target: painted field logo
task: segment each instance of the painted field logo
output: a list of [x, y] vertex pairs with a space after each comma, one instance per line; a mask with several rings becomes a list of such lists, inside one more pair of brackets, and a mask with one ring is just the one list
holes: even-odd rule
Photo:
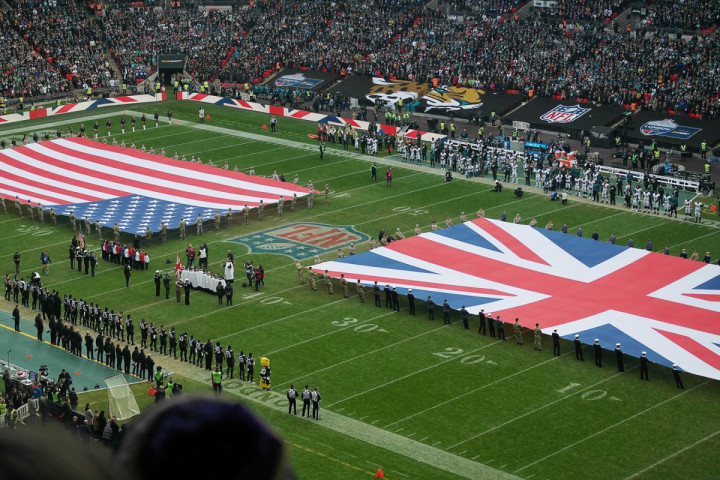
[[275, 85], [279, 87], [287, 87], [305, 89], [311, 89], [322, 83], [323, 79], [307, 78], [304, 74], [298, 73], [296, 74], [286, 75], [282, 76], [275, 80]]
[[650, 121], [644, 124], [640, 127], [640, 132], [646, 136], [661, 136], [679, 139], [688, 139], [697, 133], [702, 129], [679, 125], [671, 119], [665, 119], [663, 120]]
[[540, 119], [549, 123], [570, 123], [575, 121], [590, 111], [590, 108], [583, 108], [578, 105], [570, 106], [558, 105], [541, 116]]
[[298, 259], [302, 259], [325, 253], [349, 246], [351, 243], [358, 244], [368, 240], [369, 236], [360, 232], [349, 226], [341, 226], [313, 223], [293, 223], [284, 226], [236, 238], [231, 241], [244, 244], [254, 252], [260, 252], [282, 254]]

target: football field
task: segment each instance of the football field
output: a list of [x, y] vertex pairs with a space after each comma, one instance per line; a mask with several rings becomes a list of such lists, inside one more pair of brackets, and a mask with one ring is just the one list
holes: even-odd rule
[[[380, 229], [412, 236], [417, 224], [426, 232], [434, 221], [443, 226], [448, 216], [457, 224], [462, 211], [473, 220], [480, 206], [491, 219], [519, 214], [526, 225], [534, 216], [540, 228], [552, 220], [557, 231], [564, 222], [572, 234], [581, 225], [587, 237], [595, 229], [605, 242], [613, 232], [622, 246], [632, 237], [640, 248], [650, 239], [655, 250], [712, 252], [714, 262], [720, 253], [718, 222], [709, 219], [700, 224], [640, 213], [572, 198], [566, 207], [529, 188], [523, 200], [515, 198], [511, 189], [492, 194], [489, 179], [443, 181], [441, 170], [401, 163], [398, 157], [373, 158], [330, 145], [321, 160], [313, 123], [280, 118], [277, 134], [263, 128], [269, 117], [205, 104], [209, 120], [198, 122], [198, 103], [173, 101], [127, 109], [111, 107], [0, 127], [0, 138], [72, 128], [75, 133], [83, 123], [92, 138], [92, 125], [97, 119], [102, 137], [106, 118], [111, 118], [116, 141], [203, 160], [268, 177], [275, 172], [322, 191], [327, 183], [330, 196], [317, 195], [311, 210], [303, 199], [292, 213], [287, 202], [281, 217], [270, 204], [260, 222], [252, 211], [247, 227], [237, 217], [230, 229], [207, 221], [200, 237], [191, 224], [184, 242], [173, 229], [165, 246], [154, 235], [149, 271], [134, 271], [128, 289], [120, 266], [99, 260], [95, 278], [70, 269], [67, 252], [73, 234], [65, 216], [56, 227], [16, 217], [10, 201], [7, 215], [0, 214], [0, 266], [13, 273], [13, 252], [22, 253], [21, 272], [41, 271], [39, 254], [46, 249], [53, 261], [45, 286], [129, 314], [186, 333], [271, 360], [273, 392], [262, 392], [257, 385], [226, 379], [224, 397], [246, 403], [283, 436], [290, 447], [292, 463], [300, 479], [372, 479], [380, 467], [390, 479], [449, 479], [530, 478], [535, 479], [720, 478], [719, 382], [684, 373], [685, 390], [677, 389], [669, 368], [650, 364], [649, 382], [639, 380], [639, 360], [626, 357], [624, 374], [617, 371], [613, 353], [606, 350], [602, 369], [594, 365], [591, 346], [585, 346], [585, 362], [576, 361], [571, 342], [562, 341], [561, 356], [553, 356], [550, 337], [544, 337], [541, 352], [533, 349], [532, 331], [524, 331], [524, 345], [515, 344], [510, 323], [506, 325], [506, 342], [478, 334], [476, 316], [466, 331], [456, 311], [451, 325], [443, 325], [440, 314], [430, 321], [421, 302], [415, 316], [409, 315], [405, 298], [400, 299], [400, 312], [374, 305], [369, 289], [362, 304], [353, 285], [348, 299], [342, 297], [337, 282], [332, 296], [319, 283], [317, 292], [299, 281], [294, 259], [311, 266], [316, 255], [323, 260], [336, 259], [338, 247], [347, 254], [351, 242], [364, 252]], [[214, 295], [193, 290], [189, 306], [154, 295], [153, 270], [172, 271], [178, 252], [182, 259], [187, 243], [208, 245], [210, 270], [221, 273], [226, 250], [231, 250], [238, 265], [249, 259], [266, 270], [265, 286], [257, 290], [239, 287], [244, 274], [237, 270], [234, 305], [220, 307]], [[285, 393], [292, 383], [297, 389], [318, 386], [322, 395], [321, 421], [288, 415]], [[159, 355], [155, 359], [191, 391], [212, 391], [206, 371]], [[392, 186], [369, 181], [371, 162], [377, 161], [381, 175], [391, 165], [394, 173]], [[147, 130], [129, 131], [129, 116], [149, 115]], [[96, 236], [86, 235], [88, 249], [99, 248]], [[128, 119], [125, 136], [118, 130], [121, 115]], [[90, 394], [89, 400], [103, 404], [102, 394]], [[169, 126], [164, 114], [172, 108], [174, 122]], [[4, 300], [0, 309], [10, 312], [14, 306]], [[150, 403], [136, 387], [141, 406]], [[150, 119], [158, 107], [160, 127]], [[27, 309], [22, 315], [32, 320], [34, 313]], [[133, 236], [124, 234], [122, 240], [130, 244]], [[16, 335], [2, 328], [0, 336]]]

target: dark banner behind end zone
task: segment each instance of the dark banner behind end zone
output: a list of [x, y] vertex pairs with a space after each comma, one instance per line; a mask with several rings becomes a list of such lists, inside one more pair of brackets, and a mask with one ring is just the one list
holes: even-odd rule
[[505, 118], [506, 123], [515, 121], [528, 122], [532, 128], [564, 132], [569, 132], [573, 130], [583, 130], [588, 131], [597, 126], [609, 126], [620, 120], [624, 110], [620, 107], [608, 106], [595, 106], [589, 103], [582, 103], [537, 97]]
[[[686, 144], [691, 151], [699, 152], [702, 141], [707, 142], [709, 148], [716, 145], [720, 142], [720, 121], [714, 120], [702, 120], [684, 116], [670, 115], [664, 112], [641, 111], [631, 117], [633, 125], [627, 127], [626, 136], [633, 142], [641, 142], [646, 145], [655, 140], [659, 146], [679, 148], [681, 144]], [[625, 131], [621, 125], [621, 131]]]
[[[487, 93], [477, 89], [448, 86], [433, 87], [427, 83], [421, 83], [398, 80], [388, 80], [384, 81], [367, 76], [350, 76], [331, 89], [333, 94], [337, 93], [347, 96], [357, 98], [360, 104], [373, 105], [372, 98], [382, 100], [388, 103], [395, 103], [398, 98], [402, 98], [406, 106], [413, 105], [413, 110], [418, 113], [423, 113], [440, 117], [472, 118], [480, 112], [483, 117], [488, 117], [493, 110], [499, 115], [503, 115], [514, 108], [528, 97], [521, 95]], [[377, 84], [378, 80], [385, 84]]]
[[273, 87], [319, 91], [323, 89], [341, 77], [337, 74], [319, 71], [302, 70], [294, 68], [285, 68], [269, 81], [268, 85]]

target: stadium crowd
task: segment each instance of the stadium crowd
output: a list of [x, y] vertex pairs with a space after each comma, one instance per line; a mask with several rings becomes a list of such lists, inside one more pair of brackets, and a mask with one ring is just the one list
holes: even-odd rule
[[[10, 96], [20, 94], [17, 83], [33, 94], [40, 88], [67, 88], [67, 78], [77, 87], [81, 84], [103, 84], [113, 75], [103, 56], [105, 45], [119, 66], [125, 83], [133, 84], [153, 73], [158, 53], [173, 51], [188, 54], [188, 71], [200, 82], [219, 80], [224, 83], [258, 83], [271, 72], [285, 66], [347, 74], [373, 75], [428, 82], [437, 77], [439, 83], [473, 87], [488, 91], [516, 92], [605, 105], [628, 105], [720, 118], [719, 83], [716, 64], [717, 42], [713, 33], [719, 17], [717, 7], [708, 0], [693, 3], [658, 0], [646, 5], [648, 14], [631, 28], [608, 27], [608, 22], [629, 6], [625, 0], [606, 0], [599, 2], [560, 0], [553, 8], [535, 9], [526, 17], [515, 13], [525, 2], [486, 0], [477, 5], [462, 0], [451, 3], [450, 9], [469, 13], [452, 19], [439, 9], [428, 9], [418, 0], [351, 1], [342, 3], [258, 1], [249, 9], [204, 12], [193, 8], [147, 9], [120, 5], [106, 10], [104, 17], [95, 21], [73, 0], [59, 0], [57, 8], [16, 2], [11, 14], [13, 29], [4, 35], [21, 34], [57, 72], [53, 82], [35, 75], [35, 69], [24, 66], [19, 79], [2, 88]], [[9, 64], [32, 54], [26, 45], [4, 46]], [[697, 34], [689, 40], [678, 37], [675, 28], [692, 28]], [[102, 32], [103, 41], [96, 39], [96, 32]]]

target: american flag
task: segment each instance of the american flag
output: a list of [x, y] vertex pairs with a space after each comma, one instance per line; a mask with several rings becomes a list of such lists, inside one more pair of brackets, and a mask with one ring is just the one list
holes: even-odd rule
[[82, 232], [82, 228], [80, 225], [79, 229], [78, 240], [78, 244], [79, 248], [84, 249], [85, 247], [85, 240], [84, 236]]
[[58, 214], [99, 219], [102, 225], [112, 227], [116, 221], [122, 231], [143, 234], [146, 227], [158, 232], [163, 221], [170, 228], [177, 228], [181, 217], [190, 225], [194, 224], [199, 213], [204, 220], [213, 218], [217, 210], [224, 216], [229, 208], [238, 213], [245, 205], [253, 209], [262, 200], [266, 205], [276, 203], [281, 195], [288, 201], [295, 194], [300, 198], [308, 193], [309, 189], [286, 182], [282, 182], [191, 162], [185, 162], [133, 149], [108, 145], [81, 138], [66, 138], [30, 144], [0, 151], [0, 194], [9, 199], [14, 199], [16, 195], [48, 208], [52, 206]]
[[319, 271], [327, 269], [336, 278], [343, 272], [348, 282], [360, 279], [363, 284], [370, 285], [377, 280], [382, 289], [388, 283], [404, 295], [411, 288], [416, 298], [422, 301], [430, 296], [437, 305], [447, 299], [454, 310], [465, 306], [471, 314], [484, 311], [512, 323], [517, 316], [523, 326], [533, 329], [537, 321], [545, 334], [557, 329], [561, 336], [570, 339], [579, 334], [582, 342], [591, 343], [598, 337], [604, 347], [612, 349], [618, 341], [625, 353], [637, 356], [645, 350], [652, 361], [668, 365], [676, 363], [684, 370], [720, 380], [720, 266], [679, 258], [522, 225], [480, 218], [471, 222], [401, 240], [359, 255], [314, 266]]

